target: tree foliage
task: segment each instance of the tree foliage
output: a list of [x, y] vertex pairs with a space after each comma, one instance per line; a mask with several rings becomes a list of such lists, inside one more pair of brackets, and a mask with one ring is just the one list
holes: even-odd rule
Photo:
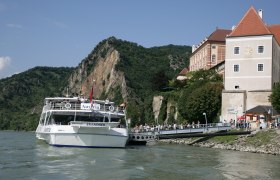
[[[175, 77], [181, 70], [188, 65], [189, 61], [189, 56], [191, 51], [191, 47], [187, 46], [181, 46], [171, 45], [158, 47], [146, 48], [135, 43], [119, 40], [114, 38], [109, 38], [109, 42], [120, 54], [120, 61], [115, 68], [120, 71], [124, 72], [126, 83], [129, 89], [128, 109], [127, 113], [129, 117], [133, 117], [132, 119], [134, 124], [142, 122], [149, 122], [153, 123], [152, 101], [154, 95], [160, 92], [167, 86], [169, 81]], [[138, 109], [133, 111], [129, 106]]]
[[181, 116], [190, 122], [195, 121], [195, 122], [199, 121], [204, 123], [205, 119], [202, 113], [206, 113], [209, 122], [213, 122], [217, 117], [221, 107], [221, 96], [223, 85], [221, 79], [214, 71], [210, 71], [200, 70], [201, 71], [194, 72], [192, 78], [188, 80], [186, 84], [184, 89], [182, 89], [181, 97], [178, 101], [178, 108]]
[[[100, 42], [88, 56], [82, 62], [87, 61], [87, 72], [83, 72], [82, 78], [86, 78], [93, 70], [99, 57], [105, 57], [109, 49], [113, 48], [119, 52], [120, 56], [120, 60], [116, 66], [116, 69], [124, 73], [128, 92], [128, 104], [127, 111], [134, 124], [138, 123], [153, 122], [152, 101], [154, 95], [160, 93], [164, 87], [166, 87], [169, 81], [175, 77], [183, 67], [188, 66], [191, 50], [191, 46], [182, 46], [170, 45], [158, 47], [146, 48], [135, 43], [124, 41], [111, 37]], [[0, 80], [0, 129], [35, 130], [42, 108], [43, 99], [48, 96], [60, 96], [62, 92], [67, 86], [67, 81], [74, 68], [62, 68], [36, 67], [25, 72]], [[115, 87], [116, 88], [111, 90], [115, 96], [111, 99], [118, 103], [122, 101], [121, 87]], [[106, 92], [102, 95], [106, 98]]]
[[280, 83], [276, 83], [278, 84], [275, 84], [272, 90], [272, 94], [270, 95], [269, 99], [272, 104], [275, 110], [276, 109], [279, 113], [280, 111]]
[[[174, 116], [176, 109], [176, 103], [178, 104], [179, 116], [179, 121], [182, 122], [186, 120], [204, 122], [204, 117], [202, 113], [206, 112], [209, 122], [212, 122], [219, 114], [221, 104], [222, 78], [213, 71], [206, 71], [202, 70], [188, 74], [188, 79], [182, 83], [173, 79], [183, 68], [188, 66], [191, 47], [187, 46], [179, 46], [171, 45], [159, 47], [146, 48], [131, 42], [123, 41], [112, 37], [99, 43], [84, 61], [88, 61], [88, 75], [95, 67], [96, 59], [100, 56], [105, 58], [109, 45], [114, 48], [120, 53], [120, 60], [116, 66], [116, 69], [124, 73], [125, 78], [128, 91], [127, 117], [132, 119], [132, 125], [148, 123], [155, 123], [153, 117], [152, 104], [153, 96], [159, 94], [164, 97], [160, 111], [159, 122], [162, 123], [169, 117], [168, 122], [175, 122]], [[42, 108], [43, 99], [48, 96], [60, 96], [64, 88], [67, 87], [67, 80], [74, 69], [64, 67], [60, 68], [40, 67], [36, 67], [25, 72], [0, 80], [0, 129], [29, 130], [35, 130]], [[117, 104], [123, 101], [120, 86], [110, 90], [114, 95], [113, 99]], [[272, 93], [271, 100], [276, 109], [279, 97], [279, 88]], [[174, 102], [168, 115], [166, 110], [168, 102]], [[102, 97], [106, 98], [106, 93], [103, 93]], [[86, 72], [83, 78], [86, 78], [87, 74]], [[92, 59], [91, 62], [86, 60]]]
[[169, 78], [168, 78], [163, 70], [161, 70], [159, 71], [152, 76], [152, 81], [151, 79], [152, 85], [152, 89], [156, 91], [160, 91], [165, 88], [166, 88], [166, 87], [168, 83]]
[[190, 94], [189, 95], [187, 100], [185, 104], [187, 119], [194, 121], [199, 121], [205, 123], [205, 119], [204, 118], [203, 113], [206, 113], [209, 120], [209, 122], [214, 122], [213, 121], [217, 116], [221, 106], [221, 93], [223, 88], [221, 84], [219, 83], [212, 83], [210, 82], [197, 89]]
[[64, 87], [67, 86], [67, 80], [70, 74], [73, 70], [73, 68], [69, 68], [63, 67], [59, 68], [45, 67], [35, 67], [25, 72], [0, 80], [0, 129], [23, 130], [35, 130], [41, 113], [43, 103], [43, 99], [48, 96], [57, 96], [61, 94]]

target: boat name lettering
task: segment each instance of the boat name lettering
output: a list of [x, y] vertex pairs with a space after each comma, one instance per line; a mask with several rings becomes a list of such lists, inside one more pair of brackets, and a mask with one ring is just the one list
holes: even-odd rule
[[95, 110], [100, 110], [100, 104], [92, 103], [94, 104], [88, 103], [81, 103], [81, 109], [86, 110], [94, 109]]
[[85, 124], [87, 124], [87, 126], [105, 126], [105, 123], [95, 123], [89, 122]]

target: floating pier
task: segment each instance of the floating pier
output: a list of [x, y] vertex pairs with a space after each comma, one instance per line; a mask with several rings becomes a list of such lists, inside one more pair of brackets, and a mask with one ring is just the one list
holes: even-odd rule
[[[191, 127], [180, 128], [172, 129], [173, 128], [160, 129], [156, 128], [152, 129], [131, 129], [129, 133], [129, 139], [128, 144], [131, 145], [145, 145], [149, 142], [159, 139], [181, 138], [204, 136], [215, 136], [215, 132], [227, 131], [231, 129], [231, 125], [228, 123], [212, 123], [210, 124], [206, 124], [194, 125]], [[225, 133], [222, 134], [225, 135]]]

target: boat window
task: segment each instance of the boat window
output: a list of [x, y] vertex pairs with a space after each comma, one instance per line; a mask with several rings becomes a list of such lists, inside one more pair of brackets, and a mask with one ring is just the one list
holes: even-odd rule
[[111, 118], [111, 122], [119, 122], [120, 119], [118, 118]]
[[103, 120], [105, 121], [103, 122], [109, 122], [109, 121], [108, 117], [104, 116]]
[[52, 119], [51, 121], [55, 124], [63, 125], [67, 125], [72, 121], [74, 121], [74, 116], [64, 115], [54, 115], [51, 117]]
[[92, 117], [91, 116], [90, 121], [99, 122], [103, 122], [103, 117]]
[[[98, 116], [76, 116], [76, 117], [73, 115], [63, 115], [53, 114], [50, 119], [49, 119], [47, 123], [49, 124], [51, 123], [61, 125], [68, 125], [71, 121], [75, 121], [92, 122], [109, 122], [109, 117], [105, 116], [106, 117]], [[120, 122], [120, 118], [111, 118], [111, 122]]]

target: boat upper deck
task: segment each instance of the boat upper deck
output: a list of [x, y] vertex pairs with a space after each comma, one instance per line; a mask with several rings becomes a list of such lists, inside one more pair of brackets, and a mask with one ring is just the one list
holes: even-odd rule
[[67, 112], [71, 111], [90, 112], [100, 112], [105, 113], [116, 114], [122, 116], [124, 116], [124, 107], [122, 106], [116, 106], [115, 107], [114, 102], [110, 102], [109, 100], [92, 100], [92, 102], [86, 99], [77, 97], [70, 97], [72, 98], [66, 97], [56, 97], [52, 98], [45, 98], [45, 110], [50, 110], [59, 112], [63, 111]]

